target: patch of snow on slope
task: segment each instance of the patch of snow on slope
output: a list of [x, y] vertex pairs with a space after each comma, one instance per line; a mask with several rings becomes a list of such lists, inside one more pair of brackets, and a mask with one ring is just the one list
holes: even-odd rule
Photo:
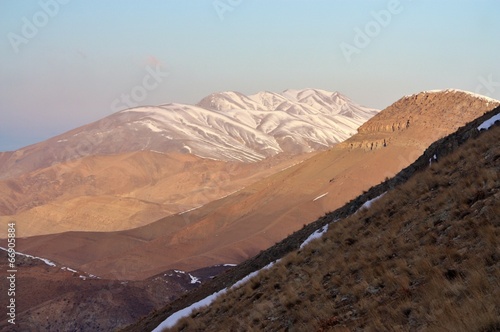
[[[142, 106], [144, 107], [137, 107], [123, 110], [117, 113], [139, 112], [137, 113], [148, 113], [155, 109], [157, 107], [146, 107]], [[172, 104], [168, 104], [165, 106], [169, 106]]]
[[301, 249], [304, 247], [309, 243], [314, 240], [321, 237], [328, 229], [329, 224], [328, 226], [328, 224], [317, 230], [313, 233], [302, 243], [300, 247]]
[[[53, 267], [57, 265], [53, 262], [47, 259], [34, 256], [27, 254], [26, 254], [19, 252], [16, 251], [15, 254], [21, 256], [29, 257], [30, 258], [39, 260], [43, 261], [46, 265], [53, 266]], [[0, 248], [1, 250], [8, 251], [8, 249], [1, 247]]]
[[[456, 92], [464, 93], [470, 96], [481, 99], [489, 103], [498, 104], [500, 104], [500, 101], [483, 95], [464, 90], [456, 89], [448, 89], [444, 90], [428, 90], [421, 92], [424, 93], [458, 93]], [[409, 98], [417, 95], [421, 93], [415, 93], [417, 94], [407, 95], [402, 98]]]
[[268, 269], [272, 267], [277, 261], [269, 264], [264, 267], [260, 270], [251, 273], [236, 283], [232, 286], [228, 288], [223, 289], [185, 308], [181, 310], [176, 312], [170, 316], [151, 332], [160, 332], [164, 329], [173, 327], [179, 320], [190, 315], [194, 311], [209, 305], [214, 302], [217, 298], [227, 292], [228, 290], [239, 287], [257, 275], [260, 271]]
[[300, 162], [295, 163], [289, 166], [285, 167], [280, 170], [281, 171], [285, 170], [297, 165], [302, 163], [304, 161], [300, 161]]
[[373, 203], [383, 197], [386, 193], [385, 191], [384, 193], [372, 199], [365, 202], [358, 210], [359, 211], [363, 209], [369, 209]]
[[465, 93], [469, 95], [477, 98], [482, 99], [490, 103], [495, 103], [500, 104], [500, 101], [486, 96], [471, 92], [463, 90], [455, 89], [448, 89], [443, 92], [449, 93], [458, 92], [460, 92]]
[[154, 150], [149, 150], [150, 152], [158, 154], [167, 155], [166, 153]]
[[134, 122], [140, 124], [141, 124], [145, 126], [151, 130], [151, 131], [156, 132], [163, 132], [164, 130], [155, 125], [152, 121], [148, 120], [143, 120], [145, 121], [140, 121]]
[[329, 192], [325, 193], [313, 199], [313, 202], [329, 194], [327, 193]]
[[190, 284], [192, 284], [201, 283], [200, 279], [188, 273], [188, 277], [189, 276], [191, 280], [190, 279]]
[[477, 129], [480, 130], [488, 130], [496, 121], [500, 121], [500, 113], [495, 115], [489, 119], [483, 122]]
[[198, 309], [209, 305], [215, 301], [217, 297], [218, 297], [226, 292], [226, 289], [224, 289], [211, 295], [195, 303], [188, 307], [176, 312], [170, 316], [151, 332], [160, 332], [167, 328], [173, 327], [177, 322], [183, 318], [188, 316], [194, 311]]
[[200, 206], [195, 207], [181, 212], [177, 214], [179, 215], [186, 214], [184, 213], [190, 212], [194, 210], [198, 209], [204, 205], [200, 205]]

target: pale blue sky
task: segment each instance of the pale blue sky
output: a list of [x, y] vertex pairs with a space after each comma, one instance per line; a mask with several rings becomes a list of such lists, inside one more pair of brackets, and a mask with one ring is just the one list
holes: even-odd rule
[[[288, 88], [297, 89], [311, 87], [340, 92], [367, 106], [384, 108], [404, 95], [424, 90], [454, 88], [477, 91], [500, 100], [500, 19], [500, 0], [445, 1], [389, 0], [385, 1], [319, 0], [203, 0], [152, 1], [126, 0], [102, 1], [80, 0], [0, 0], [0, 151], [14, 149], [43, 140], [106, 116], [127, 105], [120, 96], [135, 92], [134, 104], [148, 105], [172, 102], [195, 103], [212, 92], [232, 90], [250, 94], [263, 90], [280, 92]], [[369, 45], [354, 42], [359, 30], [368, 33]], [[348, 44], [358, 49], [347, 60], [340, 46]], [[149, 74], [155, 70], [161, 72], [156, 80]], [[30, 30], [28, 25], [33, 25], [38, 31]], [[375, 19], [374, 13], [379, 13], [379, 22]]]

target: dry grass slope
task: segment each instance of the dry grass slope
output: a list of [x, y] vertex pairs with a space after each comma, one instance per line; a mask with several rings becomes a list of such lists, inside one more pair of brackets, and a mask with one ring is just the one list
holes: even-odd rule
[[247, 284], [221, 297], [212, 305], [182, 320], [173, 331], [315, 331], [380, 331], [384, 330], [407, 331], [500, 331], [500, 155], [500, 127], [496, 126], [477, 138], [472, 138], [459, 149], [390, 191], [368, 210], [364, 210], [332, 225], [325, 236], [301, 250], [290, 253], [271, 269], [261, 273]]

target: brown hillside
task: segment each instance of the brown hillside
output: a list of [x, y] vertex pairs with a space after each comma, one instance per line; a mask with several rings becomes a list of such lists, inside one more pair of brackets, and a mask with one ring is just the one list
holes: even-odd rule
[[[252, 183], [284, 168], [299, 162], [311, 155], [286, 156], [282, 155], [251, 164], [247, 163], [227, 162], [205, 159], [189, 154], [165, 154], [145, 151], [114, 155], [86, 157], [78, 160], [59, 164], [5, 180], [0, 180], [0, 223], [16, 220], [19, 226], [18, 233], [19, 237], [58, 233], [69, 231], [113, 231], [129, 229], [144, 225], [164, 217], [194, 208], [234, 192]], [[0, 231], [0, 237], [5, 237], [6, 228]]]
[[300, 250], [292, 252], [268, 270], [263, 271], [249, 282], [222, 296], [212, 305], [192, 314], [177, 325], [174, 331], [248, 331], [252, 330], [267, 331], [354, 331], [408, 330], [449, 331], [497, 331], [500, 327], [500, 204], [500, 126], [497, 125], [477, 138], [471, 139], [455, 152], [417, 174], [404, 184], [390, 190], [370, 207], [330, 225], [327, 234]]

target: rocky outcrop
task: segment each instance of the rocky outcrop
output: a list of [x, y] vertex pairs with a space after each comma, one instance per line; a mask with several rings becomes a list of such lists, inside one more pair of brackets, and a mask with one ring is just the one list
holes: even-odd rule
[[415, 137], [422, 135], [429, 135], [430, 131], [438, 135], [457, 130], [462, 124], [473, 120], [499, 105], [499, 101], [468, 92], [457, 90], [445, 90], [443, 91], [426, 91], [413, 95], [404, 97], [388, 107], [358, 128], [359, 134], [338, 145], [345, 149], [363, 149], [367, 151], [379, 149], [391, 144], [407, 145], [418, 144], [418, 141], [404, 141], [399, 139], [401, 132], [412, 131]]
[[358, 133], [368, 133], [379, 132], [392, 133], [408, 129], [412, 127], [439, 128], [449, 128], [458, 129], [458, 124], [464, 120], [467, 122], [471, 121], [500, 104], [500, 102], [483, 96], [473, 94], [469, 92], [457, 90], [445, 90], [443, 91], [426, 91], [409, 96], [405, 96], [372, 118], [358, 129]]
[[341, 147], [351, 149], [349, 150], [356, 149], [363, 149], [367, 151], [370, 150], [374, 150], [379, 149], [385, 147], [389, 144], [391, 144], [392, 139], [389, 137], [388, 138], [380, 139], [367, 140], [342, 144]]

